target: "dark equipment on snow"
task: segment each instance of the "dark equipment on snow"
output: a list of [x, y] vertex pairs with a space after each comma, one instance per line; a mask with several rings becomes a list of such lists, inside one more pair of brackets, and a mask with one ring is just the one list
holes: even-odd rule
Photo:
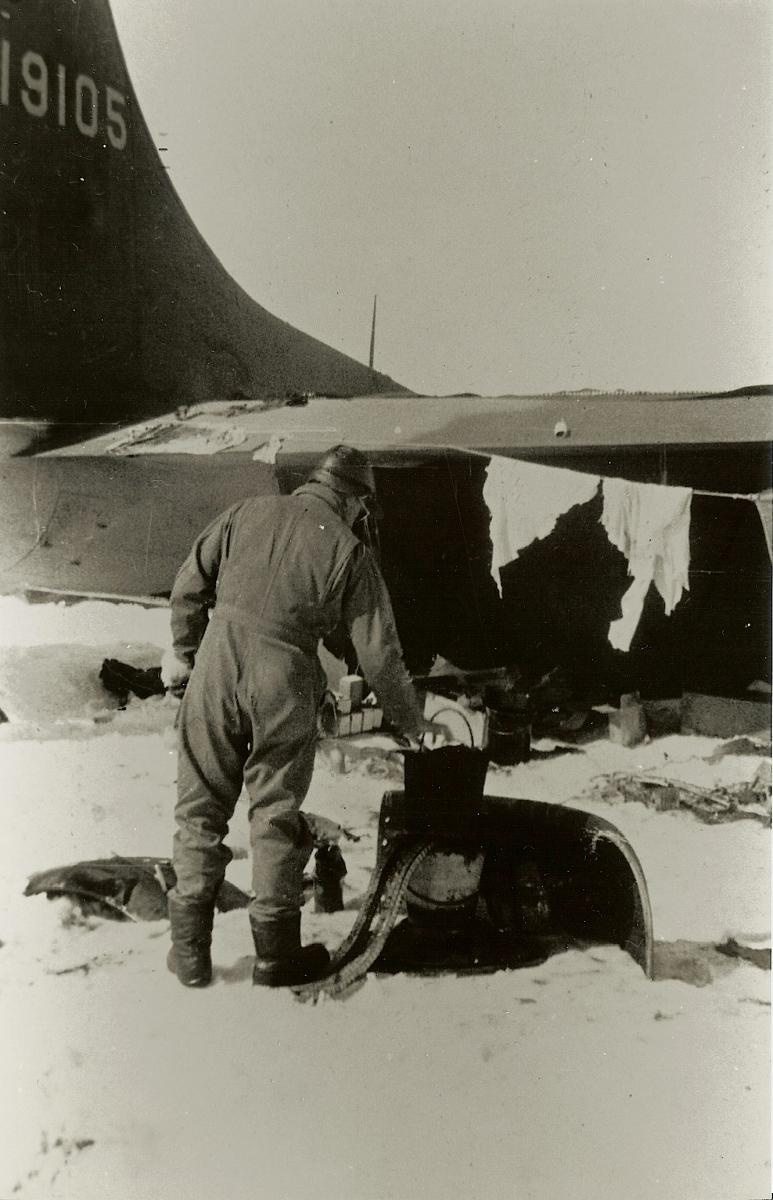
[[[107, 859], [84, 861], [39, 872], [29, 878], [24, 895], [44, 894], [50, 899], [65, 896], [78, 903], [82, 913], [110, 919], [144, 921], [162, 920], [168, 917], [168, 892], [175, 886], [176, 876], [170, 860], [156, 857], [114, 857]], [[320, 912], [336, 912], [344, 909], [341, 882], [346, 873], [345, 859], [336, 845], [321, 837], [315, 839], [315, 869], [309, 880], [314, 896], [314, 910]], [[216, 896], [216, 910], [225, 912], [249, 907], [249, 895], [226, 880]]]
[[454, 712], [466, 725], [471, 743], [470, 747], [459, 745], [445, 746], [435, 750], [427, 750], [422, 736], [418, 749], [407, 749], [402, 752], [404, 757], [404, 791], [409, 802], [421, 802], [428, 799], [445, 799], [446, 803], [453, 803], [458, 799], [464, 803], [471, 804], [482, 798], [489, 761], [488, 755], [475, 748], [473, 731], [468, 720], [459, 710], [441, 708], [435, 712], [434, 719], [446, 712]]
[[101, 668], [99, 678], [107, 690], [118, 697], [121, 705], [125, 706], [130, 695], [134, 695], [143, 700], [153, 696], [163, 696], [166, 690], [161, 680], [161, 667], [155, 667], [144, 669], [137, 668], [114, 659], [105, 659]]
[[522, 707], [496, 708], [491, 706], [487, 707], [487, 726], [486, 747], [492, 761], [501, 765], [513, 765], [530, 760], [531, 729], [526, 705], [527, 701], [524, 697]]
[[353, 929], [332, 957], [326, 978], [295, 988], [299, 1000], [315, 999], [322, 993], [341, 997], [361, 983], [368, 971], [473, 972], [532, 965], [570, 947], [597, 944], [618, 945], [629, 953], [650, 979], [653, 973], [653, 940], [651, 910], [645, 878], [636, 855], [624, 836], [609, 822], [582, 811], [548, 803], [484, 795], [479, 760], [467, 758], [477, 769], [466, 777], [471, 789], [466, 794], [449, 768], [449, 749], [407, 753], [407, 790], [385, 792], [380, 811], [377, 862]]
[[482, 797], [488, 765], [488, 756], [481, 751], [453, 744], [430, 752], [422, 749], [404, 751], [404, 784], [406, 796], [409, 802], [443, 798], [447, 805], [459, 801], [469, 803]]
[[[171, 862], [167, 859], [152, 857], [114, 857], [107, 859], [91, 860], [39, 872], [31, 876], [24, 891], [25, 895], [45, 894], [49, 899], [65, 895], [78, 902], [84, 914], [110, 918], [140, 921], [165, 919], [168, 915], [167, 893], [175, 886], [176, 878]], [[224, 882], [216, 898], [216, 906], [219, 911], [229, 911], [248, 907], [248, 895], [231, 883]]]
[[535, 801], [484, 796], [479, 803], [454, 807], [429, 799], [417, 805], [401, 792], [387, 792], [381, 805], [379, 855], [382, 859], [411, 840], [431, 838], [431, 853], [409, 881], [406, 899], [407, 916], [391, 933], [375, 969], [394, 970], [516, 966], [542, 960], [572, 944], [606, 943], [621, 946], [651, 976], [653, 944], [650, 904], [643, 873], [634, 852], [622, 834], [608, 822], [581, 811]]
[[[369, 970], [471, 973], [532, 965], [573, 946], [618, 945], [631, 955], [650, 979], [653, 974], [652, 918], [646, 882], [637, 857], [624, 836], [610, 822], [583, 811], [549, 803], [483, 795], [485, 756], [457, 746], [409, 753], [422, 762], [408, 790], [385, 792], [380, 809], [377, 862], [353, 927], [326, 967], [321, 950], [299, 962], [300, 976], [311, 981], [293, 986], [299, 1000], [315, 999], [322, 993], [341, 997], [361, 983]], [[168, 891], [175, 886], [175, 873], [168, 859], [114, 857], [42, 871], [30, 877], [24, 895], [67, 896], [78, 902], [83, 912], [121, 920], [156, 920], [168, 917]], [[317, 834], [317, 869], [314, 887], [317, 911], [338, 911], [345, 862], [329, 836]], [[249, 896], [227, 881], [216, 896], [216, 908], [222, 912], [249, 906]], [[257, 981], [278, 987], [271, 947], [261, 946], [263, 964]], [[451, 749], [465, 753], [465, 767], [453, 773], [449, 767]], [[457, 781], [462, 776], [471, 787], [466, 794]], [[196, 987], [204, 980], [193, 970]]]
[[314, 900], [314, 911], [330, 913], [342, 911], [344, 907], [342, 888], [342, 881], [347, 873], [346, 863], [340, 850], [337, 845], [331, 843], [319, 845], [315, 853], [315, 861], [312, 879], [312, 888]]

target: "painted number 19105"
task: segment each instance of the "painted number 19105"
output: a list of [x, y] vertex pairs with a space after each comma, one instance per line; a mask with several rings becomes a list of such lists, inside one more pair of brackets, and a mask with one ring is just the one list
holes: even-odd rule
[[42, 55], [32, 50], [27, 50], [14, 59], [11, 42], [3, 38], [0, 42], [0, 105], [7, 107], [17, 99], [30, 116], [44, 118], [51, 112], [61, 128], [72, 122], [83, 136], [93, 138], [101, 133], [116, 150], [123, 150], [127, 143], [127, 129], [125, 117], [126, 99], [122, 92], [108, 85], [101, 89], [90, 76], [78, 72], [73, 79], [63, 64], [57, 64], [55, 71], [51, 70]]

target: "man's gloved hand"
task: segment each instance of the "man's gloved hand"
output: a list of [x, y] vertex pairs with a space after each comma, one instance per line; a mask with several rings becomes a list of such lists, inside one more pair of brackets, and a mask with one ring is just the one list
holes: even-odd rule
[[182, 696], [191, 673], [192, 667], [187, 661], [181, 658], [172, 650], [167, 650], [163, 656], [161, 666], [161, 680], [165, 688], [174, 695], [178, 697]]

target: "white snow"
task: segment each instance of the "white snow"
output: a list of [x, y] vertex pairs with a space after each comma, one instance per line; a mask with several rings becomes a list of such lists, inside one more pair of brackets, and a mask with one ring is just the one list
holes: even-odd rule
[[[634, 846], [648, 880], [661, 973], [683, 976], [649, 982], [625, 952], [611, 948], [570, 951], [534, 968], [474, 977], [373, 976], [349, 999], [300, 1005], [286, 992], [252, 988], [250, 937], [244, 912], [217, 915], [214, 941], [215, 983], [201, 992], [183, 990], [165, 968], [168, 923], [118, 923], [79, 916], [69, 902], [21, 895], [29, 874], [44, 868], [107, 854], [170, 854], [176, 766], [173, 700], [133, 701], [124, 712], [112, 708], [95, 677], [103, 656], [147, 666], [168, 646], [168, 613], [128, 604], [28, 605], [17, 599], [0, 599], [0, 708], [13, 719], [0, 727], [0, 771], [4, 824], [0, 855], [1, 1196], [72, 1200], [246, 1199], [341, 1200], [552, 1200], [565, 1195], [585, 1200], [756, 1200], [769, 1194], [770, 974], [707, 948], [727, 938], [770, 945], [769, 831], [753, 820], [706, 827], [685, 811], [658, 813], [639, 804], [606, 804], [584, 796], [600, 773], [641, 768], [702, 784], [750, 778], [760, 760], [733, 756], [707, 765], [716, 739], [672, 736], [629, 750], [600, 739], [577, 753], [491, 773], [487, 790], [583, 807], [612, 821]], [[386, 782], [352, 757], [342, 775], [320, 756], [307, 806], [362, 835], [341, 845], [348, 864], [344, 899], [353, 906], [375, 860], [377, 811]], [[335, 946], [355, 917], [352, 909], [332, 916], [304, 910], [304, 933]], [[228, 839], [236, 854], [228, 878], [249, 887], [246, 816], [240, 804]]]

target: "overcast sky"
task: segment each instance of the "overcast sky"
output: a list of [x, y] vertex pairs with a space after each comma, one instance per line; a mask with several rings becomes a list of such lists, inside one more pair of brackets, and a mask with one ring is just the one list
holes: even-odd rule
[[227, 269], [254, 298], [274, 313], [358, 359], [367, 361], [373, 295], [379, 294], [375, 366], [418, 391], [437, 392], [524, 393], [576, 388], [720, 389], [773, 381], [773, 284], [770, 185], [773, 20], [769, 3], [739, 0], [162, 0], [111, 0], [125, 55], [146, 119], [189, 213]]

